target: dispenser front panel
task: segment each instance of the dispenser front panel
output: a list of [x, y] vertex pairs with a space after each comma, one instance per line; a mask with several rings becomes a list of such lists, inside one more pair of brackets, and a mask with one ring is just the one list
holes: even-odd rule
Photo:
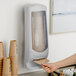
[[47, 49], [48, 45], [47, 41], [48, 43], [47, 38], [47, 27], [46, 16], [46, 12], [44, 11], [37, 11], [39, 12], [35, 11], [37, 12], [32, 12], [31, 15], [31, 21], [32, 35], [32, 49], [38, 52], [42, 52], [46, 50], [44, 49]]

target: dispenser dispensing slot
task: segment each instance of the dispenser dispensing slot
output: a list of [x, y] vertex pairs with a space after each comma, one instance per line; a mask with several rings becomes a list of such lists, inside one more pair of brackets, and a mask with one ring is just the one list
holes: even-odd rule
[[46, 25], [47, 27], [46, 23], [47, 25], [46, 20], [46, 12], [44, 11], [39, 11], [37, 12], [38, 11], [30, 13], [32, 14], [31, 17], [32, 15], [31, 20], [32, 34], [32, 49], [38, 52], [43, 52], [46, 48], [47, 50], [47, 43], [48, 45], [47, 40], [47, 35], [46, 31], [47, 33]]

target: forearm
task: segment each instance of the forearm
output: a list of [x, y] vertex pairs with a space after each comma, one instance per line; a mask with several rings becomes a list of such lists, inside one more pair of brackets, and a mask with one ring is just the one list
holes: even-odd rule
[[70, 65], [75, 64], [76, 64], [76, 54], [73, 55], [61, 61], [55, 63], [56, 67], [58, 68]]

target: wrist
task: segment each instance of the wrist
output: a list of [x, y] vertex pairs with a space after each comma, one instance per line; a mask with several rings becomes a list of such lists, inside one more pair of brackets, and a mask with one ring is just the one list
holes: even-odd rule
[[58, 62], [54, 63], [54, 64], [57, 69], [61, 67], [61, 64]]

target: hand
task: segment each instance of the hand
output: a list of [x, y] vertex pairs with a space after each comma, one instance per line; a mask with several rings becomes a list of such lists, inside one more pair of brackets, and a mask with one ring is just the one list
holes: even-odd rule
[[49, 63], [47, 64], [42, 64], [42, 68], [47, 72], [50, 73], [56, 70], [57, 68], [55, 64], [53, 63]]

